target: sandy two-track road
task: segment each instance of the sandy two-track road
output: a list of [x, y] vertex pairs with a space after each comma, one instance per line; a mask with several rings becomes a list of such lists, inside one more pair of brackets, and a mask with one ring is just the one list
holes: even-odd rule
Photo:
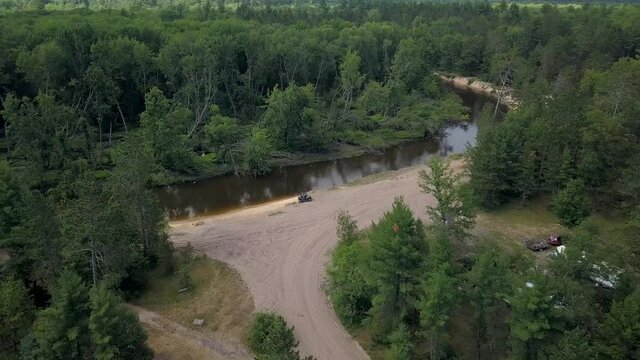
[[[401, 170], [377, 182], [312, 193], [314, 202], [302, 204], [291, 204], [291, 199], [205, 219], [199, 226], [194, 226], [193, 222], [177, 222], [171, 224], [171, 238], [178, 246], [189, 241], [197, 249], [204, 252], [209, 256], [226, 262], [239, 271], [251, 291], [257, 310], [273, 310], [283, 315], [289, 324], [295, 327], [295, 334], [300, 343], [301, 355], [313, 355], [320, 360], [368, 359], [367, 355], [343, 328], [336, 317], [322, 288], [328, 255], [337, 242], [335, 216], [338, 209], [347, 210], [358, 222], [361, 227], [369, 225], [391, 207], [394, 197], [403, 196], [407, 204], [421, 217], [425, 217], [425, 205], [435, 200], [421, 192], [418, 183], [418, 173], [421, 168], [414, 167]], [[458, 161], [452, 165], [459, 167], [462, 163]]]

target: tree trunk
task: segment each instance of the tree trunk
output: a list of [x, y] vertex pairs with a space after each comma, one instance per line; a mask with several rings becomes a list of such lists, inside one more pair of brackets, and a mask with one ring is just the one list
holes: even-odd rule
[[229, 99], [233, 111], [234, 117], [237, 117], [237, 114], [235, 104], [231, 95], [226, 81], [225, 80], [224, 85], [225, 89]]
[[116, 102], [119, 113], [123, 122], [124, 128], [125, 128], [125, 132], [128, 132], [128, 130], [125, 118], [122, 111], [119, 103], [117, 99], [116, 98]]
[[146, 258], [148, 255], [148, 250], [149, 246], [146, 232], [145, 225], [144, 206], [139, 191], [135, 191], [135, 201], [138, 212], [139, 224], [139, 229], [142, 242], [143, 250], [143, 254]]
[[316, 79], [315, 85], [314, 86], [314, 90], [317, 91], [317, 89], [322, 72], [324, 61], [324, 57], [322, 57], [319, 65], [318, 72]]
[[7, 157], [11, 157], [11, 150], [10, 139], [8, 129], [8, 122], [6, 118], [4, 121], [4, 129], [6, 144], [7, 153]]
[[90, 251], [91, 255], [91, 262], [92, 274], [93, 286], [95, 286], [97, 282], [97, 277], [96, 260], [94, 244], [94, 240], [91, 240], [91, 247]]

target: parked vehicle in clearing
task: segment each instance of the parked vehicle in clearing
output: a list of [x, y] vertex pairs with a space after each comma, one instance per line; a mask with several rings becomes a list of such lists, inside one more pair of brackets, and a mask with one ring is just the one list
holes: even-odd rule
[[309, 202], [313, 200], [311, 196], [310, 195], [306, 193], [301, 193], [303, 194], [298, 195], [298, 202], [301, 203]]
[[591, 270], [589, 274], [589, 279], [594, 282], [596, 286], [602, 287], [608, 289], [612, 289], [617, 287], [619, 280], [619, 276], [622, 272], [622, 270], [613, 268], [603, 261], [598, 264], [594, 264], [591, 266]]
[[548, 237], [547, 241], [550, 245], [557, 246], [561, 246], [562, 244], [562, 236], [557, 234], [552, 234]]
[[566, 246], [564, 245], [559, 245], [561, 246], [557, 246], [554, 251], [553, 251], [548, 255], [551, 257], [556, 257], [564, 254], [566, 249]]
[[549, 245], [546, 241], [542, 240], [527, 239], [525, 242], [526, 247], [533, 251], [537, 251], [535, 252], [546, 250], [549, 246]]

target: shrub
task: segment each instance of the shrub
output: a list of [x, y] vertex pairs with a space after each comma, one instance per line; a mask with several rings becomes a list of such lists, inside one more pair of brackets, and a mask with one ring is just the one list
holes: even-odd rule
[[179, 284], [178, 284], [180, 289], [191, 289], [193, 286], [193, 282], [190, 273], [190, 266], [186, 265], [183, 265], [179, 270], [179, 278], [178, 280]]
[[555, 215], [559, 217], [564, 225], [571, 227], [577, 225], [589, 215], [591, 206], [589, 199], [585, 193], [584, 183], [579, 180], [570, 180], [567, 184], [564, 189], [557, 193], [552, 200], [551, 209]]
[[300, 360], [299, 353], [294, 349], [298, 344], [293, 334], [293, 328], [288, 327], [286, 322], [282, 316], [274, 313], [259, 313], [256, 317], [250, 333], [249, 340], [250, 348], [254, 353], [257, 360], [273, 360], [277, 359], [286, 360]]

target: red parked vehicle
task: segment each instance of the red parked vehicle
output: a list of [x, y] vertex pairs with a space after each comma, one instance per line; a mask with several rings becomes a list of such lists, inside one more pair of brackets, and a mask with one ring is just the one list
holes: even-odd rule
[[562, 237], [561, 235], [553, 234], [548, 237], [547, 242], [551, 245], [555, 246], [559, 246], [562, 245]]

